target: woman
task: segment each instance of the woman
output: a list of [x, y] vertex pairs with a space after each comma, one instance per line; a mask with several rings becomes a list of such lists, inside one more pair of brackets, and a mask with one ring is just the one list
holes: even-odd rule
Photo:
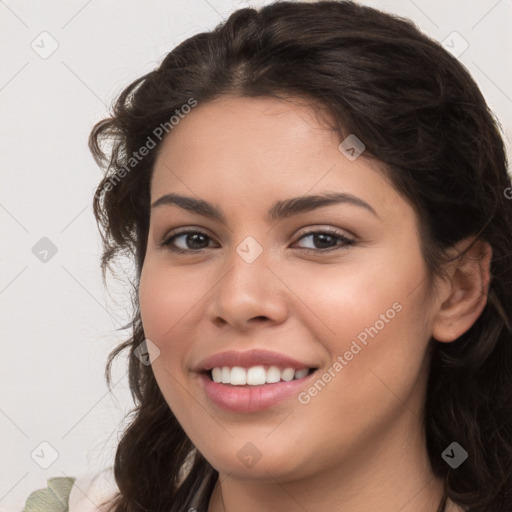
[[93, 202], [104, 243], [103, 272], [127, 250], [136, 264], [133, 320], [127, 340], [111, 354], [107, 370], [116, 356], [128, 347], [131, 390], [139, 406], [117, 449], [114, 471], [119, 492], [109, 511], [163, 510], [246, 511], [394, 510], [403, 512], [512, 511], [512, 328], [512, 207], [503, 141], [482, 95], [464, 66], [404, 19], [349, 2], [327, 1], [311, 4], [280, 2], [258, 10], [240, 9], [214, 30], [191, 37], [170, 52], [158, 68], [132, 83], [118, 98], [112, 117], [97, 123], [90, 137], [91, 150], [106, 172]]

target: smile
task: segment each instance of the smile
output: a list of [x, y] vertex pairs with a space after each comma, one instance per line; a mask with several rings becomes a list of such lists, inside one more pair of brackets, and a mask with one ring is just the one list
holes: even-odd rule
[[310, 374], [315, 369], [309, 368], [295, 369], [290, 367], [284, 368], [280, 368], [276, 366], [265, 367], [261, 365], [245, 368], [237, 366], [231, 368], [226, 366], [213, 368], [210, 373], [211, 378], [214, 382], [236, 386], [241, 386], [245, 385], [254, 386], [277, 383], [281, 381], [288, 382], [302, 378]]
[[[280, 380], [276, 382], [267, 383], [265, 378], [265, 383], [257, 384], [239, 384], [215, 382], [212, 377], [213, 370], [209, 372], [204, 372], [199, 375], [202, 388], [208, 401], [212, 404], [226, 411], [237, 413], [256, 413], [276, 406], [287, 399], [295, 396], [308, 386], [317, 373], [316, 369], [301, 369], [292, 373], [288, 367], [281, 371], [278, 367]], [[237, 378], [242, 382], [244, 377], [251, 379], [252, 373], [256, 373], [256, 380], [252, 382], [260, 382], [263, 376], [262, 367], [253, 367], [246, 369], [234, 367], [232, 368], [226, 367], [226, 373], [230, 378], [234, 370], [235, 383]], [[271, 377], [278, 375], [271, 366], [265, 373], [265, 377], [270, 369]], [[288, 381], [281, 379], [283, 372], [287, 379], [292, 375], [292, 379]], [[255, 372], [250, 372], [254, 368], [258, 368]], [[221, 378], [224, 367], [221, 371]]]

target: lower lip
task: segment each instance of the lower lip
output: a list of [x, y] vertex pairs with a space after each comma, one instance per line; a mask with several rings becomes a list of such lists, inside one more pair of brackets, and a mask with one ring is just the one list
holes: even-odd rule
[[200, 379], [204, 387], [207, 396], [213, 403], [225, 410], [233, 412], [249, 413], [264, 410], [269, 408], [297, 393], [303, 388], [306, 382], [316, 374], [316, 371], [304, 377], [287, 382], [282, 381], [278, 383], [259, 385], [261, 386], [236, 386], [213, 382], [206, 373], [200, 374]]

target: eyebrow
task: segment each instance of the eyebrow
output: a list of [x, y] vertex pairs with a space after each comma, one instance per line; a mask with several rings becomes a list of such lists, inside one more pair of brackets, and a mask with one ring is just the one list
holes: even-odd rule
[[[297, 197], [275, 202], [268, 211], [267, 220], [269, 222], [281, 220], [291, 216], [311, 211], [315, 209], [337, 204], [348, 204], [366, 209], [374, 215], [379, 218], [379, 216], [373, 207], [363, 200], [356, 196], [346, 193], [331, 193], [327, 192], [322, 194]], [[151, 205], [151, 209], [166, 205], [175, 205], [181, 208], [220, 222], [226, 223], [226, 219], [220, 207], [204, 200], [173, 193], [162, 196]]]

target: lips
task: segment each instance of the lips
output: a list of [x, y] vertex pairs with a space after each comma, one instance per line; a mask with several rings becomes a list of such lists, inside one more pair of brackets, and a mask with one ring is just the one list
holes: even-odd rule
[[260, 413], [268, 409], [278, 406], [284, 402], [289, 404], [291, 400], [296, 400], [300, 392], [310, 385], [316, 374], [314, 371], [313, 373], [299, 379], [286, 382], [281, 381], [277, 383], [267, 384], [256, 386], [236, 386], [214, 382], [206, 373], [200, 373], [198, 381], [207, 400], [214, 408], [215, 414], [220, 409], [232, 413], [240, 414], [255, 413]]
[[[280, 353], [257, 349], [243, 352], [231, 350], [210, 356], [199, 363], [194, 369], [199, 375], [199, 381], [204, 393], [211, 404], [232, 413], [257, 413], [278, 405], [282, 402], [290, 399], [301, 391], [313, 378], [318, 366], [310, 362], [300, 361]], [[267, 372], [267, 382], [263, 382], [260, 375], [258, 382], [252, 382], [256, 385], [246, 385], [243, 378], [247, 369], [247, 380], [251, 379], [250, 372], [261, 373], [265, 368], [277, 374], [268, 381], [269, 376]], [[219, 369], [222, 374], [229, 372], [229, 379], [219, 378]], [[215, 371], [216, 379], [211, 377]], [[279, 369], [285, 369], [280, 374]]]

